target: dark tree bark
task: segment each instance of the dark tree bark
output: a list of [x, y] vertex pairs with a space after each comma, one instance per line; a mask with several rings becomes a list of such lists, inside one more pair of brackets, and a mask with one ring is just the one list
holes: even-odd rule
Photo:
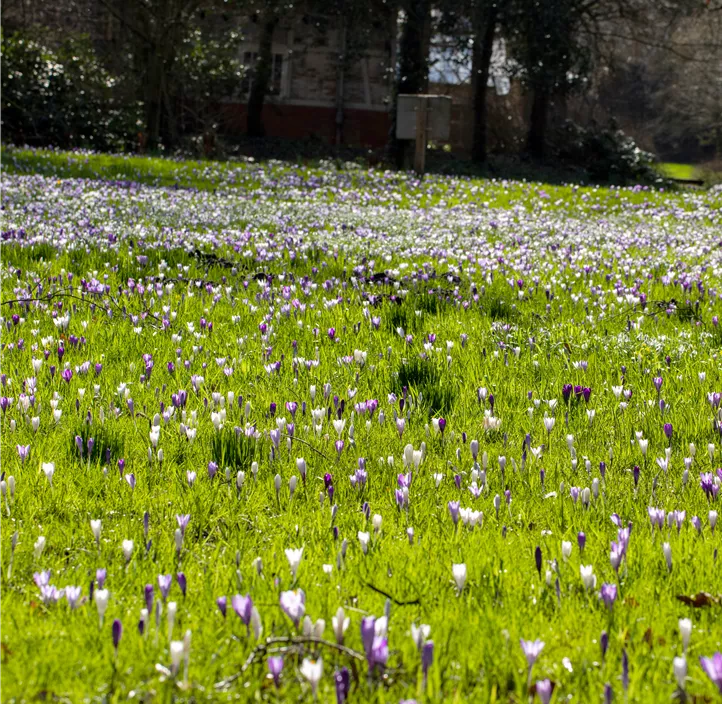
[[474, 19], [474, 38], [472, 58], [473, 93], [473, 111], [474, 117], [472, 151], [472, 161], [479, 163], [485, 162], [487, 157], [487, 94], [488, 90], [487, 85], [489, 76], [492, 52], [497, 22], [497, 6], [493, 2], [485, 8], [481, 7], [476, 9]]
[[407, 166], [413, 154], [413, 145], [407, 140], [396, 140], [396, 107], [398, 94], [416, 94], [428, 92], [428, 59], [431, 17], [431, 0], [408, 0], [404, 7], [406, 15], [399, 44], [399, 74], [394, 95], [391, 132], [389, 143], [391, 155], [399, 169]]
[[253, 137], [261, 137], [266, 136], [262, 120], [262, 110], [271, 80], [273, 61], [272, 48], [273, 34], [279, 20], [278, 14], [272, 10], [261, 18], [261, 30], [258, 55], [253, 74], [247, 112], [247, 135]]
[[550, 101], [548, 92], [539, 86], [534, 91], [530, 119], [530, 123], [527, 142], [527, 149], [530, 155], [536, 159], [542, 159], [544, 156], [545, 148], [548, 113]]

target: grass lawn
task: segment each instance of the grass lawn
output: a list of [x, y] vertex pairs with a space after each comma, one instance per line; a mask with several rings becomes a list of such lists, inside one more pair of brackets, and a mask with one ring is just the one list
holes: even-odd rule
[[3, 149], [1, 452], [2, 475], [1, 606], [3, 701], [126, 702], [308, 701], [393, 702], [663, 701], [673, 697], [712, 702], [722, 691], [722, 644], [719, 494], [722, 477], [721, 195], [426, 176], [365, 169], [353, 164], [221, 163]]

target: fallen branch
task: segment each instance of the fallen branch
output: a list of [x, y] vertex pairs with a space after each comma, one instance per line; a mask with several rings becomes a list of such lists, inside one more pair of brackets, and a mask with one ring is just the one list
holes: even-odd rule
[[313, 644], [333, 649], [359, 661], [364, 661], [366, 656], [350, 648], [324, 639], [311, 636], [295, 636], [293, 637], [273, 637], [269, 638], [263, 643], [257, 645], [251, 652], [241, 668], [238, 672], [225, 679], [218, 682], [214, 685], [214, 689], [224, 689], [237, 680], [256, 662], [256, 658], [261, 655], [265, 655], [268, 650], [274, 646], [284, 645], [289, 646], [298, 646], [306, 644]]

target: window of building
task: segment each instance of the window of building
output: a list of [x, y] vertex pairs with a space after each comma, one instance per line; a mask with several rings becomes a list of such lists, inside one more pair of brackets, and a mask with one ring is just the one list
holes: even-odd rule
[[[274, 53], [272, 56], [272, 63], [270, 80], [268, 90], [268, 95], [280, 95], [282, 88], [283, 66], [284, 56], [280, 53]], [[245, 74], [241, 85], [240, 92], [243, 97], [248, 97], [251, 89], [256, 64], [258, 56], [257, 52], [246, 51], [243, 55], [243, 63], [246, 68]]]

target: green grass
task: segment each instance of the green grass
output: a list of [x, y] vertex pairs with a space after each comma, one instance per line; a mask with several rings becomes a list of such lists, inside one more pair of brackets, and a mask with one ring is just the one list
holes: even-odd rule
[[660, 172], [666, 177], [671, 178], [685, 180], [693, 180], [702, 178], [702, 172], [698, 167], [689, 164], [673, 163], [666, 162], [659, 165]]
[[[552, 680], [554, 701], [598, 701], [609, 683], [617, 701], [658, 702], [676, 694], [672, 660], [683, 653], [678, 619], [692, 619], [686, 690], [699, 701], [714, 701], [716, 690], [698, 660], [721, 649], [719, 534], [709, 524], [709, 511], [719, 507], [700, 488], [699, 474], [719, 468], [721, 439], [707, 394], [722, 390], [719, 276], [719, 195], [428, 177], [421, 183], [410, 176], [323, 165], [231, 164], [3, 150], [4, 195], [2, 396], [14, 399], [0, 417], [2, 472], [17, 485], [2, 503], [2, 701], [122, 702], [310, 701], [312, 691], [301, 670], [304, 658], [323, 657], [319, 701], [335, 701], [333, 671], [349, 667], [352, 702], [529, 701], [528, 670], [519, 639], [545, 641], [530, 681]], [[361, 618], [389, 614], [387, 667], [368, 671], [360, 630]], [[278, 606], [281, 591], [303, 588], [307, 616], [325, 621], [324, 643], [307, 639]], [[163, 574], [174, 575], [168, 601], [178, 604], [175, 626], [169, 635], [167, 602], [139, 635], [145, 588]], [[56, 587], [82, 586], [82, 604], [44, 604], [32, 575], [44, 569]], [[628, 552], [617, 573], [610, 563], [614, 513], [633, 525]], [[410, 486], [408, 508], [396, 504], [406, 445], [425, 450]], [[233, 594], [250, 594], [264, 627], [261, 635], [248, 630], [230, 606]], [[425, 682], [410, 627], [428, 623], [435, 654]], [[191, 632], [188, 673], [169, 677], [171, 643]], [[102, 624], [88, 590], [99, 568], [107, 569], [108, 608]], [[681, 528], [651, 529], [647, 507], [687, 511]], [[484, 512], [476, 528], [452, 523], [448, 503]], [[350, 620], [342, 649], [336, 648], [331, 620], [341, 606]], [[267, 675], [267, 656], [286, 658], [278, 691]], [[601, 583], [616, 584], [620, 593], [611, 610], [598, 599]], [[565, 382], [591, 388], [590, 400], [561, 397]], [[296, 427], [272, 454], [279, 416]], [[706, 592], [714, 602], [695, 609], [678, 598]], [[464, 563], [468, 580], [459, 594], [452, 577], [452, 565]], [[303, 556], [294, 578], [284, 550], [303, 547]], [[571, 498], [570, 488], [595, 488], [587, 507]], [[362, 457], [369, 478], [364, 488], [350, 483]], [[177, 515], [191, 515], [179, 551], [176, 544]], [[580, 566], [592, 564], [598, 585], [586, 590]], [[90, 458], [78, 454], [75, 436], [96, 442]], [[164, 419], [180, 389], [187, 393], [186, 406]], [[21, 396], [34, 376], [34, 406], [23, 409]], [[110, 628], [117, 618], [124, 628], [116, 656]], [[367, 398], [380, 402], [372, 417], [354, 406]], [[629, 657], [629, 689], [620, 681], [623, 653]], [[691, 442], [697, 446], [686, 484], [682, 480]], [[156, 448], [149, 435], [156, 413], [161, 427]], [[119, 459], [136, 480], [134, 489], [120, 476]], [[15, 445], [30, 445], [30, 458], [22, 464]], [[130, 561], [123, 558], [122, 541], [135, 542]], [[663, 543], [671, 544], [673, 567], [667, 571]], [[103, 519], [97, 546], [89, 522]], [[215, 603], [224, 594], [229, 602], [225, 619]], [[52, 486], [40, 466], [55, 462]], [[358, 532], [370, 533], [368, 553], [363, 552]], [[185, 597], [176, 582], [178, 571], [188, 579]], [[476, 466], [470, 451], [473, 438], [481, 443]], [[610, 638], [605, 658], [599, 648], [603, 630]], [[39, 296], [28, 309], [10, 301]], [[442, 414], [447, 423], [443, 436], [433, 428]], [[296, 459], [305, 458], [308, 470], [304, 483]], [[650, 441], [644, 457], [634, 433]], [[325, 488], [325, 474], [333, 475], [333, 499]], [[39, 535], [47, 539], [43, 553], [34, 554]], [[656, 463], [670, 449], [667, 472]], [[70, 312], [67, 330], [53, 322]], [[563, 540], [573, 544], [568, 560], [562, 554]], [[632, 391], [626, 402], [612, 387]], [[137, 181], [137, 189], [107, 181]], [[549, 433], [544, 415], [557, 419]]]

